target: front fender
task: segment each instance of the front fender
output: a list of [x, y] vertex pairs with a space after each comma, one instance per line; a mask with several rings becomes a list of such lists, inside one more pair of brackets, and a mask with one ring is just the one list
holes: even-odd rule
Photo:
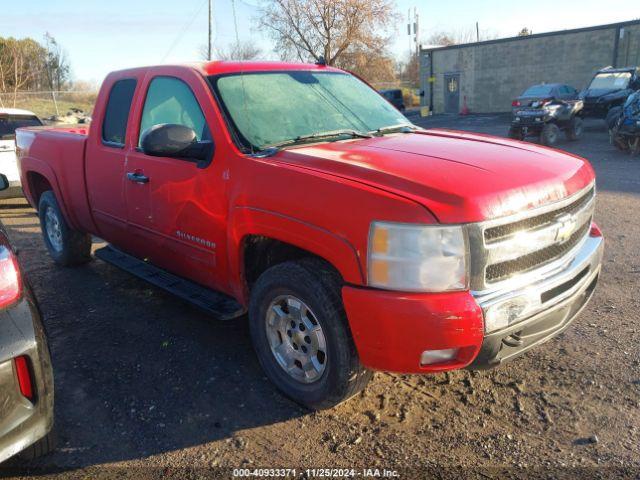
[[237, 207], [232, 210], [229, 220], [228, 234], [230, 277], [231, 288], [237, 298], [247, 299], [244, 287], [244, 279], [242, 251], [242, 246], [244, 238], [250, 235], [258, 235], [278, 240], [308, 251], [324, 259], [337, 269], [346, 283], [357, 284], [363, 284], [365, 280], [359, 259], [359, 252], [347, 239], [339, 236], [323, 228], [298, 219], [271, 211], [253, 207]]

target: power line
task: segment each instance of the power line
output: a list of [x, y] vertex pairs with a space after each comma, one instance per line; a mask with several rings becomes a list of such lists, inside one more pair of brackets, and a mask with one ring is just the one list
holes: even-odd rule
[[162, 58], [161, 63], [163, 63], [180, 41], [185, 33], [191, 26], [197, 17], [208, 0], [204, 0], [199, 6], [187, 23], [183, 27], [175, 39], [166, 53]]

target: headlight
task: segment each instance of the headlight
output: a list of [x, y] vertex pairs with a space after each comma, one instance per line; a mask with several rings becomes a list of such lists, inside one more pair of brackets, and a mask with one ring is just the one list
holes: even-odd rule
[[370, 229], [368, 259], [368, 282], [370, 286], [393, 290], [423, 292], [439, 292], [455, 290], [463, 290], [467, 288], [467, 245], [465, 232], [461, 226], [432, 226], [379, 222], [373, 222]]

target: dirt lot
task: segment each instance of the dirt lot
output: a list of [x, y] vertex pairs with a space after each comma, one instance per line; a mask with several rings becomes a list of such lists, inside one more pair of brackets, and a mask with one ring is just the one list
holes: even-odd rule
[[[640, 473], [640, 181], [640, 158], [632, 159], [613, 150], [601, 122], [589, 122], [583, 141], [558, 146], [590, 159], [599, 174], [597, 220], [607, 236], [605, 266], [594, 298], [568, 332], [508, 364], [489, 372], [459, 372], [430, 376], [402, 376], [379, 373], [364, 394], [331, 411], [310, 414], [279, 395], [263, 375], [251, 349], [246, 320], [220, 324], [156, 289], [98, 260], [78, 269], [58, 269], [46, 255], [34, 211], [24, 204], [6, 203], [0, 206], [0, 216], [20, 250], [21, 259], [42, 307], [53, 356], [56, 384], [56, 423], [60, 444], [56, 453], [30, 464], [12, 461], [8, 467], [59, 478], [132, 475], [189, 477], [232, 476], [229, 468], [280, 467], [300, 469], [326, 467], [397, 469], [401, 478], [448, 477], [496, 478], [501, 476], [638, 477]], [[501, 116], [447, 117], [414, 119], [418, 124], [505, 134], [508, 120]]]

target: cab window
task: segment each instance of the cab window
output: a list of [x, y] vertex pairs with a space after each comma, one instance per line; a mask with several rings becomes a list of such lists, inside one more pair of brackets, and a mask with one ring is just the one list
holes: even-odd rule
[[114, 83], [109, 95], [103, 121], [102, 130], [102, 136], [103, 142], [110, 146], [120, 147], [124, 146], [128, 118], [136, 85], [136, 79], [123, 79]]
[[161, 124], [176, 124], [186, 126], [194, 130], [198, 141], [211, 139], [204, 115], [191, 89], [180, 79], [169, 77], [157, 77], [150, 83], [145, 102], [141, 121], [138, 145], [145, 131], [151, 127]]

